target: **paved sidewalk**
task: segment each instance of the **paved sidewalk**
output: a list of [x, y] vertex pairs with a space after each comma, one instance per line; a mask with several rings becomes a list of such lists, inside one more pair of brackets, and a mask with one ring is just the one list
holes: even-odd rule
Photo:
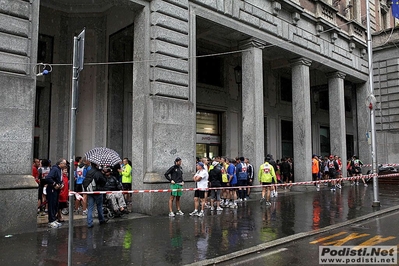
[[[237, 252], [245, 252], [258, 246], [271, 244], [275, 241], [282, 241], [288, 237], [294, 239], [296, 235], [337, 225], [352, 219], [375, 213], [379, 209], [383, 210], [399, 205], [399, 185], [380, 186], [381, 208], [372, 208], [373, 194], [372, 187], [355, 186], [355, 187], [346, 186], [340, 191], [333, 193], [326, 187], [322, 187], [321, 191], [305, 192], [293, 192], [280, 190], [278, 197], [273, 199], [271, 206], [260, 205], [259, 198], [240, 204], [238, 209], [226, 208], [220, 212], [207, 210], [204, 217], [192, 217], [188, 215], [190, 210], [182, 210], [187, 214], [180, 217], [168, 218], [167, 213], [163, 216], [148, 216], [132, 213], [125, 219], [112, 219], [107, 225], [99, 226], [97, 222], [94, 227], [88, 230], [84, 217], [77, 215], [74, 219], [73, 265], [183, 265], [215, 259]], [[68, 250], [68, 223], [57, 229], [48, 229], [46, 223], [40, 223], [36, 232], [3, 237], [0, 241], [0, 248], [8, 251], [0, 253], [0, 265], [66, 265]], [[181, 199], [192, 202], [192, 198], [184, 197]]]

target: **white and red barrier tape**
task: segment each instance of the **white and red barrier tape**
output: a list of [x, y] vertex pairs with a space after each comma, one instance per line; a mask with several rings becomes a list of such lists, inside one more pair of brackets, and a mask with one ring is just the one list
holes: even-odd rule
[[[377, 166], [393, 166], [391, 167], [399, 166], [399, 164], [380, 164]], [[363, 164], [362, 167], [372, 167], [372, 164]]]
[[[302, 185], [311, 185], [315, 184], [326, 183], [336, 181], [351, 181], [366, 178], [379, 177], [377, 178], [399, 177], [399, 173], [395, 174], [382, 175], [374, 174], [364, 175], [349, 177], [333, 179], [322, 180], [312, 181], [308, 181], [289, 183], [282, 184], [262, 185], [245, 186], [225, 187], [220, 187], [208, 188], [205, 190], [216, 190], [231, 189], [254, 188], [274, 186], [281, 187], [286, 187]], [[93, 195], [108, 194], [121, 193], [125, 194], [138, 193], [159, 193], [181, 191], [188, 191], [203, 190], [205, 189], [193, 188], [183, 188], [181, 189], [153, 189], [141, 190], [119, 191], [105, 191], [83, 192], [79, 192], [69, 191], [69, 196], [75, 195], [78, 200], [82, 200], [82, 194], [89, 194]]]

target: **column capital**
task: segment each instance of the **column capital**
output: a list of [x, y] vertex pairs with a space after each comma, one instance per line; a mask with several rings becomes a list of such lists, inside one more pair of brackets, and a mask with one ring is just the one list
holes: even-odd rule
[[346, 75], [345, 73], [338, 71], [334, 71], [336, 72], [332, 72], [326, 73], [326, 77], [329, 79], [332, 78], [336, 78], [345, 79]]
[[291, 66], [302, 65], [304, 65], [310, 67], [310, 66], [312, 62], [311, 60], [303, 57], [299, 58], [296, 58], [289, 61], [291, 64]]
[[240, 49], [244, 49], [253, 48], [253, 47], [263, 49], [267, 44], [267, 42], [257, 38], [252, 37], [250, 38], [239, 42], [239, 45]]

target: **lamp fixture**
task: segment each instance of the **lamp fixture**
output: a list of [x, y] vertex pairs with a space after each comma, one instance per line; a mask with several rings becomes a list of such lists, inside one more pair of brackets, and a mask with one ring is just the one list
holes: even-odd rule
[[241, 84], [242, 82], [242, 70], [241, 66], [238, 65], [234, 68], [235, 80], [237, 84]]

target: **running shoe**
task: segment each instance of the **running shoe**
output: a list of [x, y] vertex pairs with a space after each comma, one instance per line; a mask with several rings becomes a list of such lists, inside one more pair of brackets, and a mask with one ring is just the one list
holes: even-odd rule
[[172, 212], [170, 212], [169, 215], [169, 217], [175, 217], [175, 214]]
[[198, 210], [195, 210], [188, 215], [192, 216], [198, 215]]
[[59, 228], [60, 227], [56, 221], [54, 221], [50, 223], [49, 222], [48, 227], [53, 228]]
[[202, 210], [196, 215], [199, 217], [203, 217], [204, 216], [204, 212]]
[[179, 209], [176, 213], [176, 215], [178, 215], [182, 216], [185, 214], [180, 210]]

